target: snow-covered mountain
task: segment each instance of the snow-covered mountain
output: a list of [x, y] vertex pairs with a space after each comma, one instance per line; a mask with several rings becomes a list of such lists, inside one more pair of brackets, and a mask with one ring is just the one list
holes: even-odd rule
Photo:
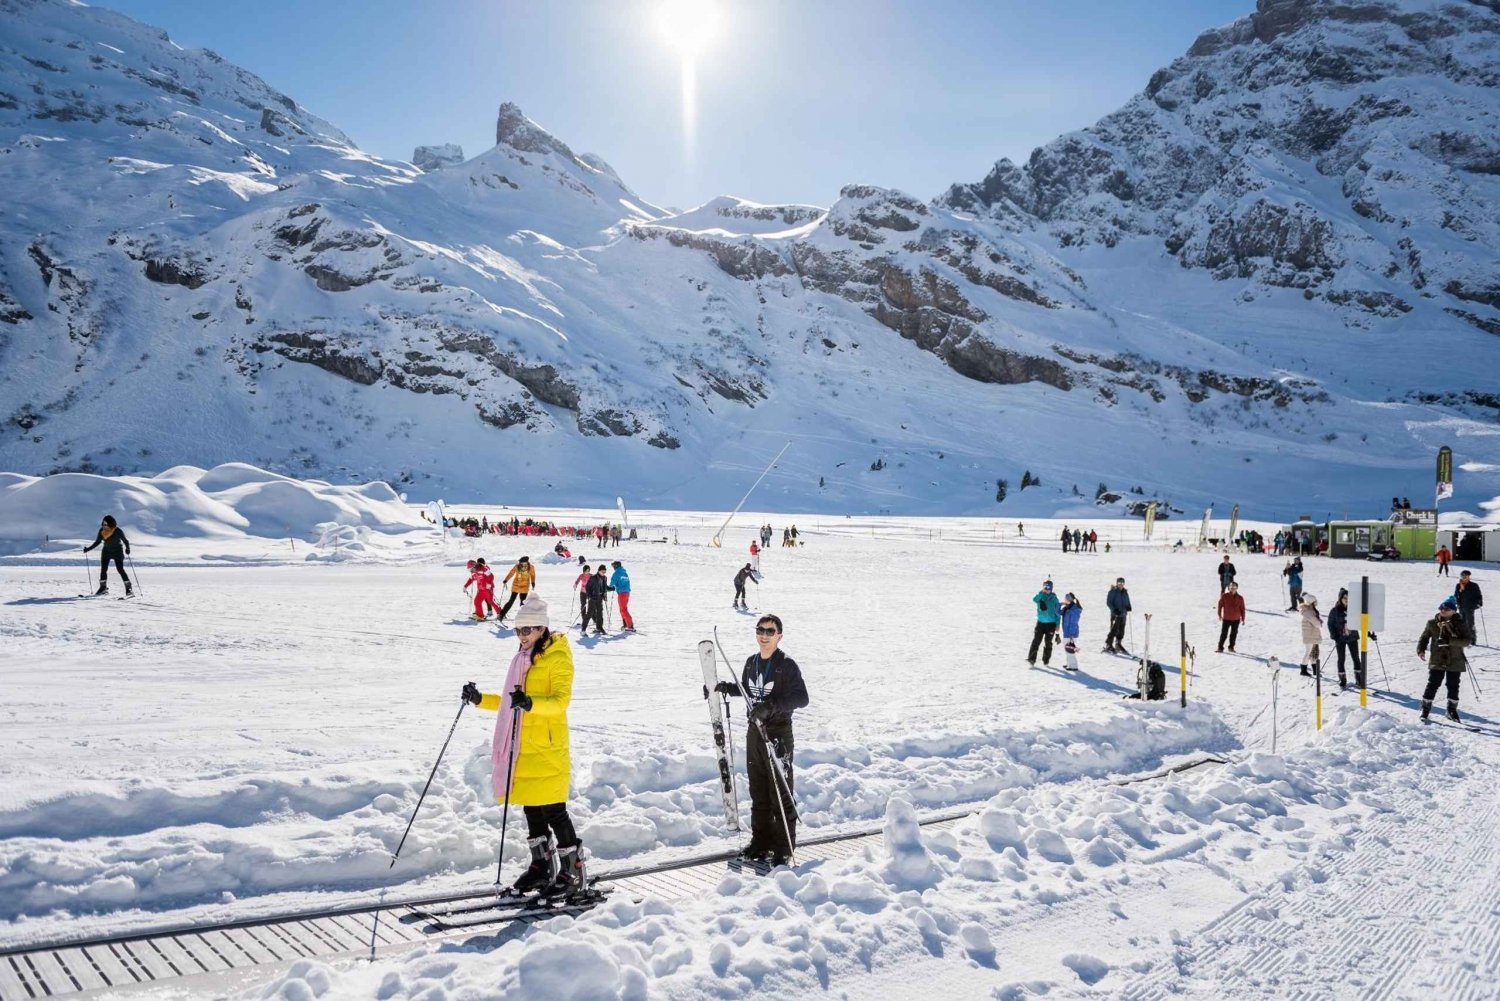
[[1393, 494], [1426, 497], [1437, 445], [1455, 447], [1460, 503], [1500, 494], [1500, 11], [1493, 2], [1262, 0], [1255, 14], [1205, 35], [1116, 114], [929, 201], [865, 183], [846, 186], [833, 206], [763, 205], [727, 196], [678, 214], [638, 196], [600, 156], [576, 152], [509, 103], [499, 107], [495, 146], [466, 161], [453, 145], [420, 146], [412, 164], [379, 159], [254, 75], [113, 12], [51, 0], [0, 2], [0, 233], [0, 468], [129, 472], [243, 460], [288, 473], [409, 484], [412, 493], [558, 503], [720, 506], [733, 501], [786, 440], [794, 442], [758, 504], [827, 510], [1024, 514], [1091, 508], [1100, 483], [1125, 499], [1164, 496], [1182, 508], [1239, 500], [1264, 517], [1375, 511]]

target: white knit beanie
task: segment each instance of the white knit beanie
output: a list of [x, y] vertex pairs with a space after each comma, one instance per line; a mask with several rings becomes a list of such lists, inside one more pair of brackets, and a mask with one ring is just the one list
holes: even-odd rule
[[548, 609], [545, 601], [538, 596], [532, 595], [520, 608], [516, 613], [515, 626], [549, 626]]

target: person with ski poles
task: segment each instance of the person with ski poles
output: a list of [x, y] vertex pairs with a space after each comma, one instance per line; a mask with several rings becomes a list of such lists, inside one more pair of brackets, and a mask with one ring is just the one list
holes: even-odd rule
[[1358, 646], [1358, 630], [1348, 628], [1349, 592], [1347, 588], [1341, 588], [1336, 602], [1327, 615], [1327, 626], [1329, 634], [1335, 645], [1340, 690], [1347, 689], [1347, 677], [1345, 669], [1346, 652], [1351, 656], [1356, 676], [1357, 687], [1363, 688], [1365, 680], [1361, 655]]
[[486, 607], [500, 618], [500, 610], [494, 599], [495, 582], [493, 573], [482, 557], [469, 562], [470, 576], [463, 587], [464, 592], [468, 594], [470, 586], [475, 586], [473, 619], [483, 622], [486, 618]]
[[518, 598], [523, 608], [537, 583], [536, 573], [527, 556], [521, 556], [504, 577], [502, 583], [509, 585], [510, 593], [498, 616], [502, 622]]
[[1054, 586], [1052, 580], [1045, 580], [1041, 590], [1031, 599], [1036, 607], [1036, 622], [1033, 636], [1027, 656], [1028, 665], [1034, 668], [1039, 646], [1042, 648], [1042, 659], [1044, 667], [1049, 665], [1053, 642], [1053, 638], [1056, 633], [1061, 613], [1060, 603], [1053, 590]]
[[754, 571], [751, 564], [747, 563], [734, 577], [735, 594], [732, 608], [747, 609], [746, 596], [746, 581], [754, 576]]
[[1228, 591], [1230, 585], [1235, 579], [1237, 571], [1229, 555], [1226, 554], [1217, 569], [1218, 576], [1221, 587], [1221, 594]]
[[1076, 654], [1080, 630], [1082, 608], [1081, 604], [1073, 593], [1069, 592], [1065, 596], [1060, 608], [1060, 622], [1065, 652], [1070, 655], [1066, 665], [1068, 670], [1077, 670], [1076, 661], [1071, 655]]
[[86, 554], [97, 547], [101, 547], [100, 570], [100, 584], [94, 596], [108, 595], [108, 570], [110, 562], [113, 561], [125, 587], [127, 598], [133, 595], [133, 585], [124, 568], [124, 557], [130, 555], [130, 543], [124, 532], [119, 527], [113, 515], [104, 515], [94, 541], [82, 550]]
[[1299, 590], [1301, 636], [1305, 649], [1300, 668], [1300, 675], [1307, 677], [1321, 674], [1320, 642], [1324, 625], [1322, 617], [1318, 610], [1316, 598], [1313, 594], [1302, 594]]
[[1246, 608], [1244, 600], [1238, 589], [1238, 584], [1231, 579], [1217, 603], [1217, 615], [1221, 622], [1221, 627], [1216, 652], [1225, 653], [1226, 643], [1230, 654], [1235, 652], [1238, 631], [1246, 616]]
[[[1459, 614], [1459, 605], [1454, 597], [1448, 596], [1440, 603], [1437, 615], [1426, 624], [1417, 644], [1417, 657], [1427, 662], [1429, 673], [1421, 704], [1421, 718], [1427, 721], [1438, 687], [1446, 682], [1447, 700], [1447, 719], [1461, 723], [1458, 708], [1462, 672], [1466, 669], [1465, 647], [1473, 642], [1473, 634], [1467, 629]], [[1429, 645], [1432, 651], [1430, 661], [1428, 657]]]
[[1111, 588], [1107, 595], [1106, 602], [1110, 615], [1110, 624], [1103, 653], [1126, 653], [1123, 645], [1128, 615], [1133, 610], [1124, 577], [1119, 577]]
[[621, 561], [612, 562], [613, 571], [609, 581], [609, 586], [616, 594], [623, 630], [629, 632], [635, 632], [633, 621], [628, 608], [631, 590], [630, 578]]
[[522, 806], [527, 825], [531, 863], [508, 891], [516, 895], [536, 892], [569, 894], [587, 889], [583, 846], [565, 805], [571, 780], [570, 738], [567, 714], [574, 676], [573, 656], [565, 635], [550, 631], [546, 601], [538, 597], [520, 607], [514, 628], [520, 644], [510, 663], [501, 694], [481, 692], [472, 681], [463, 686], [462, 698], [481, 709], [498, 713], [492, 748], [492, 790], [497, 802]]
[[[810, 700], [799, 665], [778, 648], [784, 631], [781, 618], [767, 613], [757, 620], [755, 631], [759, 651], [747, 658], [739, 682], [718, 682], [713, 692], [745, 697], [748, 717], [746, 763], [751, 801], [751, 838], [739, 855], [748, 860], [784, 865], [790, 861], [796, 844], [797, 813], [792, 799], [794, 739], [791, 714], [809, 704]], [[704, 686], [705, 699], [711, 692]], [[780, 770], [783, 782], [773, 770]]]
[[[1482, 607], [1483, 602], [1482, 593], [1478, 585], [1472, 580], [1471, 571], [1467, 570], [1461, 571], [1459, 580], [1454, 591], [1454, 595], [1460, 617], [1470, 638], [1470, 642], [1476, 642], [1478, 634], [1475, 625], [1476, 612]], [[127, 593], [129, 593], [129, 586], [127, 581]]]
[[587, 634], [590, 621], [595, 622], [595, 636], [605, 635], [604, 616], [604, 605], [609, 588], [605, 565], [601, 563], [594, 574], [590, 576], [584, 586], [584, 611], [581, 627], [581, 636]]

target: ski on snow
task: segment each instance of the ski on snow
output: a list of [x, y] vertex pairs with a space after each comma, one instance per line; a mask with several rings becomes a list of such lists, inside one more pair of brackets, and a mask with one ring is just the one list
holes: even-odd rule
[[709, 640], [702, 640], [698, 645], [703, 683], [708, 691], [708, 704], [715, 751], [719, 772], [721, 791], [727, 821], [731, 829], [737, 831], [741, 829], [739, 818], [736, 786], [730, 758], [729, 736], [723, 706], [715, 691], [718, 680], [714, 643]]
[[498, 895], [479, 903], [439, 908], [416, 908], [399, 919], [406, 924], [426, 923], [423, 930], [429, 932], [452, 930], [545, 915], [576, 914], [589, 909], [605, 899], [609, 892], [594, 889], [595, 880], [591, 880], [586, 894], [573, 896], [550, 894]]

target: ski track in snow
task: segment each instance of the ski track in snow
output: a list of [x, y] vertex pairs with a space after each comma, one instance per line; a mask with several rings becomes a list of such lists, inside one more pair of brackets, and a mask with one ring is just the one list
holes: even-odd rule
[[[814, 702], [797, 716], [797, 796], [809, 831], [885, 822], [886, 847], [762, 880], [728, 873], [712, 898], [672, 903], [615, 899], [584, 916], [557, 918], [498, 948], [448, 946], [363, 967], [305, 961], [248, 996], [459, 996], [482, 988], [580, 998], [792, 996], [827, 990], [864, 998], [920, 989], [962, 997], [1487, 997], [1497, 984], [1493, 797], [1474, 805], [1500, 752], [1478, 703], [1484, 733], [1416, 725], [1414, 694], [1426, 673], [1410, 653], [1421, 621], [1448, 586], [1425, 566], [1309, 562], [1307, 588], [1326, 600], [1366, 571], [1393, 596], [1381, 648], [1394, 688], [1358, 711], [1356, 694], [1325, 692], [1325, 731], [1312, 735], [1312, 686], [1295, 675], [1300, 643], [1292, 616], [1252, 616], [1241, 632], [1241, 657], [1213, 655], [1216, 556], [1141, 546], [1138, 524], [1095, 523], [1117, 552], [1063, 556], [1049, 540], [999, 546], [992, 521], [885, 519], [802, 523], [806, 547], [764, 553], [765, 581], [751, 599], [787, 618], [787, 649], [802, 664]], [[463, 621], [462, 560], [481, 553], [499, 567], [547, 545], [527, 538], [419, 544], [374, 534], [351, 562], [236, 563], [265, 539], [203, 542], [134, 536], [146, 597], [135, 602], [69, 600], [82, 581], [74, 552], [7, 559], [0, 597], [8, 755], [0, 795], [0, 939], [13, 942], [355, 900], [380, 887], [447, 890], [490, 881], [501, 811], [489, 798], [489, 715], [466, 711], [394, 874], [387, 866], [466, 679], [496, 685], [514, 644], [509, 631]], [[736, 661], [748, 651], [751, 617], [728, 610], [729, 582], [751, 533], [736, 528], [721, 551], [696, 543], [714, 517], [683, 513], [643, 532], [657, 538], [675, 524], [685, 545], [575, 546], [590, 562], [625, 560], [642, 634], [573, 641], [578, 669], [572, 708], [574, 787], [569, 806], [601, 868], [736, 844], [725, 828], [694, 646], [716, 624]], [[1168, 667], [1168, 702], [1144, 705], [1119, 698], [1134, 686], [1131, 660], [1100, 655], [1104, 592], [1117, 574], [1127, 576], [1136, 610], [1133, 643], [1144, 645], [1143, 611], [1155, 611], [1152, 656]], [[1033, 594], [1044, 572], [1085, 601], [1080, 675], [1025, 665]], [[1279, 558], [1235, 556], [1250, 605], [1283, 608]], [[1109, 779], [1207, 750], [1230, 756], [1230, 764], [1122, 787]], [[1199, 650], [1186, 713], [1176, 705], [1177, 621]], [[561, 619], [571, 567], [542, 565], [541, 592]], [[1278, 755], [1270, 755], [1270, 654], [1281, 659]], [[917, 813], [961, 806], [976, 812], [939, 828], [916, 828]], [[733, 707], [743, 815], [743, 715]], [[513, 872], [525, 848], [515, 836], [505, 863]], [[1474, 649], [1476, 667], [1494, 666], [1494, 650]]]

